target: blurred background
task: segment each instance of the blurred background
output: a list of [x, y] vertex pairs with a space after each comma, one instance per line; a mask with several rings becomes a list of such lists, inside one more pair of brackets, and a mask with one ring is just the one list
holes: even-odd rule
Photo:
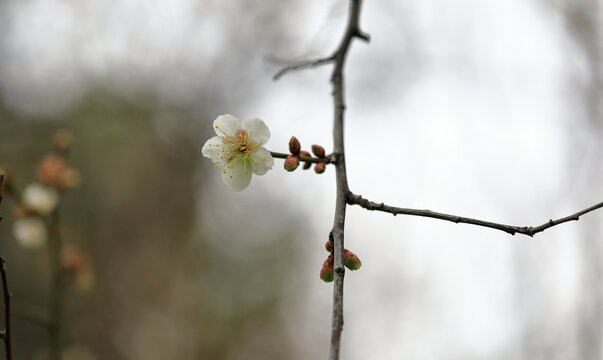
[[[78, 179], [59, 199], [56, 222], [65, 249], [76, 249], [60, 263], [86, 272], [81, 282], [72, 273], [62, 291], [62, 345], [64, 359], [325, 359], [329, 344], [332, 286], [318, 279], [334, 208], [335, 189], [333, 168], [319, 176], [310, 171], [287, 173], [278, 159], [272, 172], [256, 178], [242, 194], [228, 191], [208, 158], [201, 157], [201, 146], [213, 134], [211, 123], [219, 114], [262, 118], [273, 132], [267, 148], [284, 153], [293, 134], [306, 150], [316, 143], [331, 149], [332, 104], [329, 66], [292, 73], [275, 83], [270, 78], [285, 62], [327, 56], [339, 42], [347, 16], [348, 0], [296, 1], [208, 0], [144, 1], [4, 0], [0, 2], [0, 166], [10, 173], [16, 191], [38, 181], [39, 165], [53, 147], [53, 136], [60, 129], [69, 129], [73, 137], [67, 159]], [[537, 225], [603, 201], [601, 4], [599, 0], [455, 0], [399, 1], [366, 1], [361, 18], [362, 28], [372, 36], [370, 44], [354, 42], [347, 61], [346, 147], [350, 190], [372, 200], [405, 207], [423, 208], [515, 225]], [[345, 246], [359, 255], [364, 267], [347, 275], [342, 359], [603, 359], [602, 246], [603, 214], [598, 211], [530, 238], [466, 225], [376, 213], [349, 206]], [[15, 359], [47, 359], [54, 287], [52, 247], [47, 241], [33, 246], [18, 240], [19, 200], [8, 195], [0, 208], [0, 255], [6, 258], [14, 312], [13, 335]]]

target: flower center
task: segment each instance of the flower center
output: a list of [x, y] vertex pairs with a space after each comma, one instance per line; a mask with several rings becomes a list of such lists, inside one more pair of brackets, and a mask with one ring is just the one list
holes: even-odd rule
[[255, 143], [249, 138], [248, 132], [242, 129], [238, 129], [234, 136], [226, 136], [222, 139], [229, 149], [228, 153], [230, 153], [229, 157], [231, 160], [236, 157], [240, 157], [247, 158], [249, 153], [253, 151], [255, 147]]

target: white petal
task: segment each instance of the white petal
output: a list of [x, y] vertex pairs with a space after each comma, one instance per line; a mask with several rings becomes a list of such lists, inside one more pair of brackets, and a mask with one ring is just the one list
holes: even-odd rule
[[222, 179], [225, 184], [230, 190], [235, 191], [241, 191], [248, 187], [250, 183], [251, 179], [252, 173], [251, 169], [247, 169], [243, 161], [239, 161], [238, 163], [230, 163], [229, 166], [224, 168], [225, 172], [224, 171], [222, 175]]
[[23, 203], [30, 208], [36, 211], [40, 214], [45, 215], [50, 214], [55, 209], [58, 204], [59, 198], [58, 192], [53, 188], [46, 187], [42, 185], [34, 183], [26, 187], [23, 193]]
[[207, 140], [202, 149], [202, 154], [206, 157], [211, 159], [215, 163], [219, 163], [223, 152], [224, 151], [222, 138], [218, 136], [215, 136]]
[[229, 136], [235, 136], [236, 131], [241, 128], [241, 124], [239, 120], [235, 117], [229, 114], [224, 114], [226, 115], [221, 115], [216, 118], [213, 123], [214, 129], [217, 135], [220, 136], [226, 135]]
[[268, 150], [263, 147], [259, 147], [253, 152], [252, 157], [252, 169], [254, 174], [259, 175], [264, 175], [267, 171], [271, 169], [274, 163], [272, 156]]
[[29, 217], [15, 221], [13, 225], [13, 233], [18, 243], [22, 246], [28, 248], [38, 248], [45, 244], [47, 239], [47, 231], [46, 226], [43, 220], [37, 217]]
[[262, 119], [256, 118], [251, 118], [244, 121], [242, 125], [243, 129], [249, 133], [251, 140], [257, 142], [261, 145], [265, 144], [270, 138], [271, 134], [269, 129]]

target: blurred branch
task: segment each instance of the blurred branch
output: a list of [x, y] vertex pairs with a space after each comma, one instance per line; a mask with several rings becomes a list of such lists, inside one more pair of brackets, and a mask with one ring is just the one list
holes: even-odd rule
[[337, 191], [333, 227], [331, 232], [334, 240], [334, 282], [331, 341], [330, 345], [329, 360], [335, 360], [339, 358], [340, 343], [343, 326], [343, 307], [344, 261], [343, 257], [344, 241], [345, 215], [346, 211], [348, 189], [344, 147], [344, 134], [343, 130], [345, 105], [343, 68], [350, 44], [355, 37], [368, 42], [370, 37], [360, 30], [359, 19], [362, 0], [351, 0], [348, 20], [343, 37], [333, 55], [321, 59], [298, 63], [284, 68], [274, 75], [274, 80], [278, 79], [286, 73], [291, 71], [332, 62], [335, 64], [331, 78], [334, 101], [334, 125], [333, 130], [334, 150], [332, 155], [335, 160]]
[[551, 220], [539, 226], [513, 226], [470, 218], [424, 210], [394, 207], [380, 203], [373, 202], [363, 198], [362, 196], [348, 192], [347, 203], [351, 205], [358, 205], [368, 210], [380, 211], [390, 213], [394, 215], [399, 214], [434, 218], [449, 221], [456, 223], [462, 223], [491, 228], [503, 231], [512, 235], [517, 233], [532, 236], [549, 228], [570, 221], [576, 221], [583, 215], [603, 207], [603, 202], [597, 204], [568, 216], [555, 220]]
[[[299, 155], [298, 157], [300, 161], [300, 162], [319, 163], [323, 163], [330, 164], [335, 163], [335, 157], [332, 155], [328, 155], [322, 158], [307, 157]], [[275, 158], [277, 158], [286, 159], [290, 154], [280, 153], [270, 151], [271, 155]]]
[[[3, 198], [1, 193], [4, 182], [4, 174], [0, 174], [0, 205], [2, 201], [2, 197]], [[0, 221], [2, 220], [2, 216], [0, 216]]]
[[[0, 275], [2, 283], [4, 305], [5, 325], [4, 329], [0, 332], [0, 336], [4, 341], [5, 345], [6, 357], [7, 360], [12, 360], [12, 347], [11, 342], [10, 319], [10, 300], [11, 294], [8, 289], [8, 285], [6, 273], [5, 262], [4, 258], [0, 257]], [[0, 203], [1, 205], [2, 197], [1, 192], [4, 181], [4, 174], [0, 174]], [[0, 221], [3, 219], [0, 215]]]
[[7, 360], [12, 360], [12, 353], [10, 323], [10, 300], [11, 294], [8, 289], [5, 262], [4, 258], [0, 257], [0, 275], [2, 283], [3, 294], [4, 304], [5, 324], [5, 328], [0, 332], [0, 336], [4, 341], [5, 345], [6, 357]]
[[49, 224], [50, 244], [49, 255], [52, 268], [52, 279], [53, 283], [51, 288], [50, 315], [50, 322], [49, 327], [51, 360], [61, 360], [62, 338], [62, 327], [64, 303], [65, 283], [64, 271], [61, 262], [61, 258], [63, 247], [60, 231], [59, 211], [56, 208], [51, 217]]
[[47, 311], [43, 311], [32, 306], [24, 307], [22, 303], [15, 304], [15, 305], [11, 311], [13, 316], [21, 320], [29, 323], [36, 326], [43, 328], [48, 331], [53, 327], [48, 317]]

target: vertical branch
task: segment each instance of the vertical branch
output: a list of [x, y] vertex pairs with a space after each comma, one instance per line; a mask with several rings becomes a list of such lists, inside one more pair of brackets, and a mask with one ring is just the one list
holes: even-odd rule
[[334, 147], [333, 152], [336, 158], [335, 168], [336, 172], [336, 184], [337, 185], [335, 211], [332, 232], [334, 240], [334, 280], [331, 337], [329, 360], [337, 360], [339, 356], [341, 333], [343, 329], [343, 294], [345, 270], [344, 265], [344, 237], [346, 206], [346, 197], [349, 191], [347, 180], [344, 145], [344, 119], [345, 103], [343, 70], [346, 56], [351, 42], [355, 36], [368, 41], [368, 36], [360, 32], [359, 21], [360, 8], [362, 0], [352, 0], [350, 4], [350, 10], [346, 32], [334, 56], [334, 68], [331, 79], [333, 89], [334, 107], [334, 115], [333, 138]]
[[[350, 0], [350, 9], [345, 32], [341, 41], [334, 53], [330, 56], [316, 60], [299, 63], [288, 66], [279, 71], [273, 78], [277, 80], [287, 72], [311, 66], [316, 66], [332, 62], [334, 66], [331, 81], [333, 90], [334, 108], [333, 139], [333, 153], [331, 158], [335, 166], [336, 176], [336, 199], [333, 225], [329, 238], [333, 237], [334, 273], [334, 279], [331, 341], [329, 355], [329, 360], [337, 360], [339, 356], [341, 333], [343, 329], [343, 294], [345, 270], [344, 265], [344, 240], [345, 218], [348, 196], [350, 192], [348, 187], [345, 161], [344, 140], [344, 113], [345, 109], [344, 80], [343, 72], [345, 61], [351, 41], [356, 37], [368, 42], [370, 37], [361, 31], [359, 25], [359, 19], [362, 0]], [[285, 155], [272, 153], [274, 155]]]
[[6, 273], [5, 262], [4, 258], [0, 257], [0, 275], [2, 283], [4, 305], [5, 323], [5, 327], [0, 334], [5, 343], [6, 359], [8, 360], [12, 360], [12, 347], [11, 342], [10, 319], [10, 300], [11, 294], [8, 289], [8, 286]]
[[[4, 330], [0, 331], [0, 335], [4, 341], [5, 346], [6, 358], [8, 360], [12, 360], [12, 347], [11, 342], [10, 319], [10, 300], [11, 294], [8, 289], [8, 286], [6, 273], [5, 262], [4, 258], [0, 257], [0, 275], [2, 283], [4, 306], [5, 321], [5, 325]], [[1, 192], [4, 180], [4, 175], [0, 173], [0, 204], [2, 200]], [[0, 215], [0, 222], [2, 218]]]
[[56, 208], [51, 217], [49, 227], [50, 240], [49, 243], [50, 248], [49, 253], [50, 261], [52, 269], [52, 280], [50, 300], [49, 304], [50, 318], [49, 331], [51, 360], [61, 360], [62, 338], [62, 326], [64, 303], [65, 282], [61, 258], [63, 247], [59, 229], [59, 212]]

